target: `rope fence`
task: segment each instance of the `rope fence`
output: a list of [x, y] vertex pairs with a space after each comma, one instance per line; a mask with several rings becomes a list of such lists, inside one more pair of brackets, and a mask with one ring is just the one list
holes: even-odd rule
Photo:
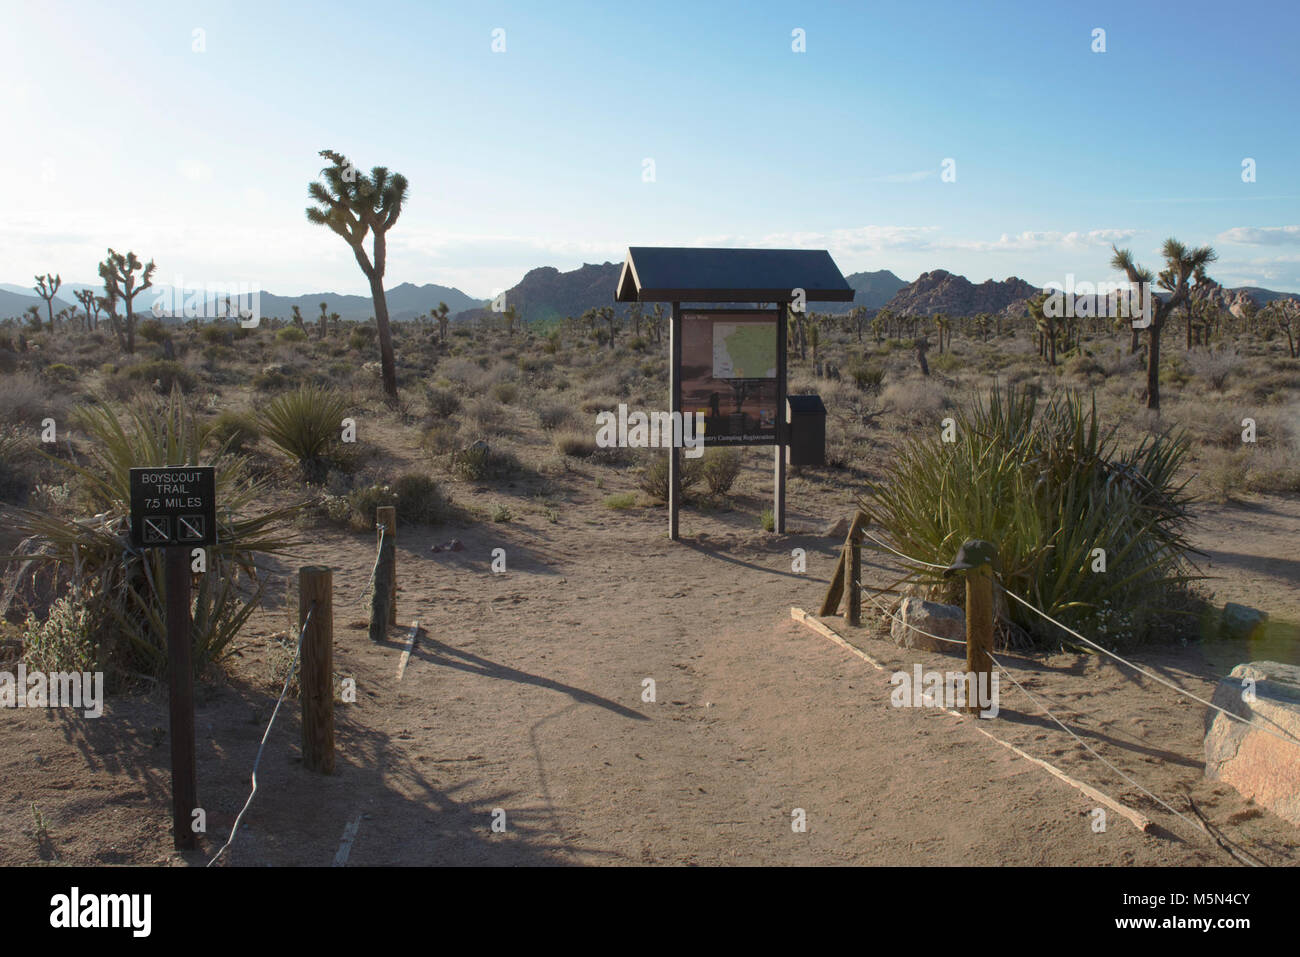
[[[883, 616], [932, 640], [952, 645], [967, 646], [967, 642], [935, 634], [901, 618], [878, 597], [885, 589], [874, 589], [849, 576], [849, 568], [857, 569], [858, 563], [850, 554], [865, 539], [881, 550], [918, 568], [935, 569], [948, 572], [955, 567], [936, 563], [905, 554], [867, 531], [860, 512], [845, 541], [832, 583], [822, 608], [822, 616], [837, 614], [842, 595], [837, 586], [846, 585], [845, 592], [850, 590], [866, 596]], [[1039, 696], [1032, 693], [1014, 676], [1005, 664], [988, 651], [987, 655], [1000, 674], [1006, 678], [1042, 713], [1094, 758], [1121, 779], [1198, 833], [1209, 835], [1219, 846], [1245, 864], [1261, 867], [1260, 859], [1227, 844], [1209, 829], [1208, 822], [1194, 819], [1183, 813], [1103, 756], [1053, 711]], [[1137, 673], [1234, 721], [1293, 744], [1300, 744], [1300, 739], [1282, 729], [1275, 729], [1232, 712], [1117, 654], [1063, 623], [1006, 587], [994, 572], [992, 583], [1007, 596], [1084, 644]], [[1193, 811], [1199, 814], [1188, 794], [1188, 801]]]

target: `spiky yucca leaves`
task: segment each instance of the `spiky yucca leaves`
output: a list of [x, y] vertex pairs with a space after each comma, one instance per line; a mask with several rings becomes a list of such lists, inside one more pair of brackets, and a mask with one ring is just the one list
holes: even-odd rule
[[268, 440], [297, 463], [305, 480], [318, 482], [327, 469], [329, 448], [340, 439], [343, 419], [348, 409], [347, 399], [330, 389], [309, 384], [291, 392], [284, 393], [271, 400], [258, 417], [259, 426]]
[[[1160, 616], [1184, 604], [1186, 583], [1198, 578], [1185, 532], [1188, 499], [1175, 477], [1188, 446], [1185, 437], [1167, 432], [1147, 437], [1134, 448], [1119, 451], [1114, 430], [1100, 427], [1094, 405], [1073, 394], [1056, 395], [1041, 408], [1035, 397], [1010, 387], [976, 400], [956, 414], [957, 441], [945, 444], [939, 436], [913, 438], [899, 449], [881, 482], [869, 482], [860, 503], [873, 525], [872, 534], [903, 554], [946, 566], [966, 539], [985, 539], [997, 546], [1003, 584], [1047, 613], [1091, 636], [1149, 638]], [[895, 585], [914, 582], [931, 587], [944, 600], [961, 602], [961, 583], [932, 571], [906, 573]], [[1013, 622], [1039, 638], [1063, 638], [1039, 616], [1012, 601], [1005, 610]], [[1094, 571], [1094, 549], [1105, 549], [1106, 571]]]
[[127, 409], [102, 403], [86, 406], [74, 413], [74, 423], [92, 442], [87, 465], [47, 457], [80, 478], [80, 493], [93, 517], [77, 518], [28, 510], [14, 511], [14, 522], [27, 539], [20, 554], [6, 560], [20, 563], [12, 585], [43, 567], [53, 566], [55, 587], [86, 607], [95, 626], [97, 668], [105, 670], [113, 684], [138, 673], [161, 680], [167, 665], [162, 551], [132, 549], [129, 539], [129, 468], [208, 464], [215, 466], [219, 543], [206, 550], [207, 571], [197, 576], [192, 605], [195, 674], [221, 658], [260, 600], [262, 587], [256, 563], [260, 556], [284, 551], [294, 543], [274, 529], [300, 506], [264, 511], [265, 489], [245, 475], [244, 460], [221, 449], [205, 462], [199, 457], [208, 433], [179, 392], [166, 399], [154, 399]]

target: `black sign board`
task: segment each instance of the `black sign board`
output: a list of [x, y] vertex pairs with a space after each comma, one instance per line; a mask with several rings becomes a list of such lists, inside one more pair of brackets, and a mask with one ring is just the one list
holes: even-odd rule
[[203, 547], [216, 544], [215, 472], [212, 466], [141, 467], [130, 469], [131, 543], [136, 548], [179, 546], [184, 547]]

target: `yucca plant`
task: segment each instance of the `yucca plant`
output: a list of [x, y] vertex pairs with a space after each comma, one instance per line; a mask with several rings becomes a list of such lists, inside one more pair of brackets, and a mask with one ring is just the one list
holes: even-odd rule
[[330, 447], [340, 441], [343, 419], [348, 409], [347, 399], [331, 389], [310, 384], [278, 396], [270, 401], [257, 418], [264, 437], [296, 462], [304, 478], [309, 481], [319, 481], [328, 469]]
[[[1054, 395], [1041, 409], [1035, 397], [1013, 387], [991, 392], [955, 414], [957, 441], [945, 444], [939, 435], [912, 439], [899, 449], [881, 481], [869, 482], [859, 504], [874, 526], [872, 534], [900, 553], [945, 566], [966, 539], [985, 539], [998, 547], [1000, 579], [1007, 588], [1064, 623], [1086, 632], [1089, 625], [1104, 627], [1110, 637], [1148, 638], [1161, 616], [1187, 609], [1187, 584], [1198, 577], [1186, 533], [1188, 499], [1176, 476], [1189, 444], [1184, 436], [1168, 432], [1148, 436], [1132, 449], [1119, 451], [1114, 430], [1099, 426], [1095, 405], [1072, 393]], [[960, 601], [960, 581], [942, 578], [937, 570], [905, 572], [894, 586], [916, 582], [944, 600]], [[1011, 620], [1033, 636], [1060, 639], [1063, 633], [1014, 601], [1004, 610]], [[1105, 549], [1106, 571], [1093, 571], [1094, 549]]]
[[73, 422], [92, 442], [85, 465], [46, 456], [78, 478], [80, 500], [94, 517], [75, 518], [53, 513], [15, 509], [12, 520], [25, 537], [20, 553], [0, 560], [19, 563], [6, 591], [10, 595], [25, 585], [28, 594], [65, 595], [88, 610], [95, 625], [96, 667], [106, 671], [114, 685], [133, 674], [162, 679], [167, 663], [162, 551], [135, 550], [129, 541], [129, 468], [208, 464], [215, 467], [219, 543], [207, 549], [207, 571], [198, 576], [192, 603], [194, 664], [196, 675], [221, 658], [260, 600], [262, 586], [256, 562], [259, 556], [284, 551], [294, 543], [274, 529], [301, 506], [262, 511], [266, 490], [246, 475], [244, 460], [222, 447], [205, 461], [200, 456], [209, 432], [178, 391], [166, 399], [153, 399], [127, 409], [100, 402], [77, 409]]

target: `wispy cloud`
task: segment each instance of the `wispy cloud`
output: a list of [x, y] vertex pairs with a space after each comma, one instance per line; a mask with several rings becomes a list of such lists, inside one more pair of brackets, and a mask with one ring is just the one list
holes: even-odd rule
[[1234, 227], [1219, 234], [1216, 238], [1217, 242], [1248, 245], [1279, 245], [1300, 244], [1300, 224], [1274, 227]]

